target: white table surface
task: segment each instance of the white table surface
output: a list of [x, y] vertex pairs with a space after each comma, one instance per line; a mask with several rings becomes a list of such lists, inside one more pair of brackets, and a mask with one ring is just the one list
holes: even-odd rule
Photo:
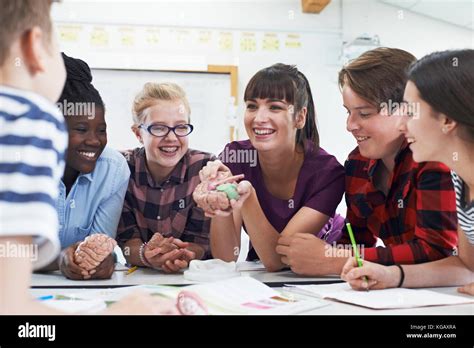
[[[105, 280], [70, 280], [64, 277], [59, 271], [44, 273], [33, 273], [31, 287], [54, 287], [69, 288], [67, 287], [84, 288], [113, 287], [148, 284], [153, 285], [187, 285], [197, 283], [183, 278], [183, 273], [175, 274], [170, 274], [147, 268], [140, 268], [130, 274], [126, 274], [126, 271], [115, 271], [111, 279]], [[305, 277], [299, 276], [289, 270], [279, 272], [253, 271], [243, 271], [240, 275], [247, 275], [265, 283], [273, 283], [280, 287], [284, 283], [312, 283], [317, 282], [332, 283], [341, 281], [339, 276], [311, 277]]]
[[[58, 271], [45, 274], [33, 274], [32, 287], [30, 291], [36, 297], [48, 295], [75, 293], [79, 288], [83, 291], [90, 291], [99, 288], [147, 284], [158, 285], [184, 285], [194, 283], [184, 279], [183, 274], [166, 274], [150, 269], [140, 269], [127, 276], [125, 271], [116, 271], [111, 279], [105, 280], [72, 281], [65, 278]], [[323, 300], [330, 305], [301, 314], [312, 315], [438, 315], [474, 315], [474, 304], [470, 304], [450, 306], [437, 306], [406, 309], [376, 310], [329, 300]], [[241, 273], [255, 278], [270, 285], [276, 285], [281, 283], [310, 282], [334, 282], [340, 279], [336, 276], [332, 276], [313, 278], [299, 276], [290, 271], [286, 271], [270, 273], [263, 271], [247, 271]], [[457, 293], [456, 287], [445, 287], [443, 288], [428, 288], [428, 290], [459, 296], [468, 296]], [[284, 290], [278, 286], [276, 290]]]

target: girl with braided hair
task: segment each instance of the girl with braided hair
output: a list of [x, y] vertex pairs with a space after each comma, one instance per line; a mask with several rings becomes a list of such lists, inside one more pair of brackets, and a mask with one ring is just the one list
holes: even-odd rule
[[67, 74], [67, 80], [61, 96], [57, 104], [61, 107], [68, 128], [69, 138], [64, 174], [60, 183], [60, 192], [56, 205], [60, 223], [59, 236], [62, 251], [58, 260], [47, 268], [54, 269], [58, 267], [67, 278], [78, 280], [89, 279], [106, 279], [111, 277], [115, 264], [113, 250], [116, 244], [115, 237], [130, 173], [125, 160], [119, 152], [107, 147], [107, 127], [104, 116], [105, 106], [99, 93], [92, 84], [92, 76], [89, 66], [82, 60], [69, 57], [63, 53], [63, 57]]

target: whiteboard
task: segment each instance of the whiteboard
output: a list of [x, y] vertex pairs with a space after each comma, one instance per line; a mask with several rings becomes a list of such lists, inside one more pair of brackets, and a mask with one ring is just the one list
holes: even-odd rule
[[189, 137], [189, 144], [190, 148], [218, 154], [230, 140], [229, 126], [232, 119], [232, 99], [230, 95], [230, 86], [231, 82], [229, 74], [159, 71], [129, 70], [92, 69], [93, 83], [103, 98], [106, 110], [105, 114], [107, 125], [108, 145], [119, 150], [134, 148], [141, 145], [131, 131], [132, 119], [132, 103], [136, 94], [140, 91], [146, 82], [174, 82], [181, 86], [186, 92], [191, 108], [191, 122], [194, 126], [194, 130]]

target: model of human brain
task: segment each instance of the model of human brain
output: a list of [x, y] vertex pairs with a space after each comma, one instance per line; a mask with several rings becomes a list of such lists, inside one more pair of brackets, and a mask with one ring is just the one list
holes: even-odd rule
[[94, 234], [85, 238], [85, 240], [78, 245], [74, 254], [74, 261], [82, 268], [88, 271], [95, 269], [107, 256], [111, 254], [114, 248], [117, 244], [115, 240], [103, 234]]
[[240, 196], [237, 189], [238, 185], [235, 179], [239, 176], [232, 176], [227, 173], [229, 172], [219, 172], [217, 176], [214, 180], [206, 180], [201, 182], [196, 188], [193, 194], [193, 198], [199, 207], [200, 207], [205, 211], [219, 210], [226, 211], [231, 208], [230, 200], [238, 200]]

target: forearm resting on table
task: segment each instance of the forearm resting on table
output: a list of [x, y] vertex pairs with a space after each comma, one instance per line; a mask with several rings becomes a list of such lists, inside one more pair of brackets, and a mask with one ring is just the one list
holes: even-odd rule
[[435, 261], [417, 265], [407, 265], [403, 266], [405, 273], [405, 280], [403, 285], [406, 287], [427, 287], [464, 285], [474, 281], [474, 246], [470, 244], [462, 230], [458, 227], [458, 246], [459, 256], [451, 256]]
[[449, 257], [436, 261], [414, 265], [403, 265], [405, 276], [403, 286], [408, 288], [427, 287], [450, 286], [464, 285], [474, 281], [474, 274], [461, 260], [458, 256], [449, 256]]
[[250, 240], [260, 259], [267, 271], [272, 272], [278, 271], [287, 266], [283, 262], [282, 264], [280, 255], [276, 252], [276, 248], [280, 235], [268, 221], [258, 201], [255, 191], [253, 191], [244, 203], [242, 207], [242, 216], [245, 223]]
[[236, 261], [238, 257], [240, 249], [240, 230], [237, 234], [232, 214], [229, 216], [223, 217], [219, 216], [212, 218], [210, 232], [210, 245], [213, 258], [220, 259], [227, 262]]
[[315, 235], [323, 229], [328, 222], [331, 217], [311, 208], [305, 206], [300, 208], [298, 212], [294, 215], [280, 234], [280, 237], [290, 237], [298, 233], [306, 233]]
[[140, 247], [142, 246], [143, 242], [140, 238], [132, 238], [126, 242], [122, 248], [122, 251], [126, 260], [128, 264], [135, 265], [133, 266], [147, 267], [141, 260], [139, 255], [140, 251]]

